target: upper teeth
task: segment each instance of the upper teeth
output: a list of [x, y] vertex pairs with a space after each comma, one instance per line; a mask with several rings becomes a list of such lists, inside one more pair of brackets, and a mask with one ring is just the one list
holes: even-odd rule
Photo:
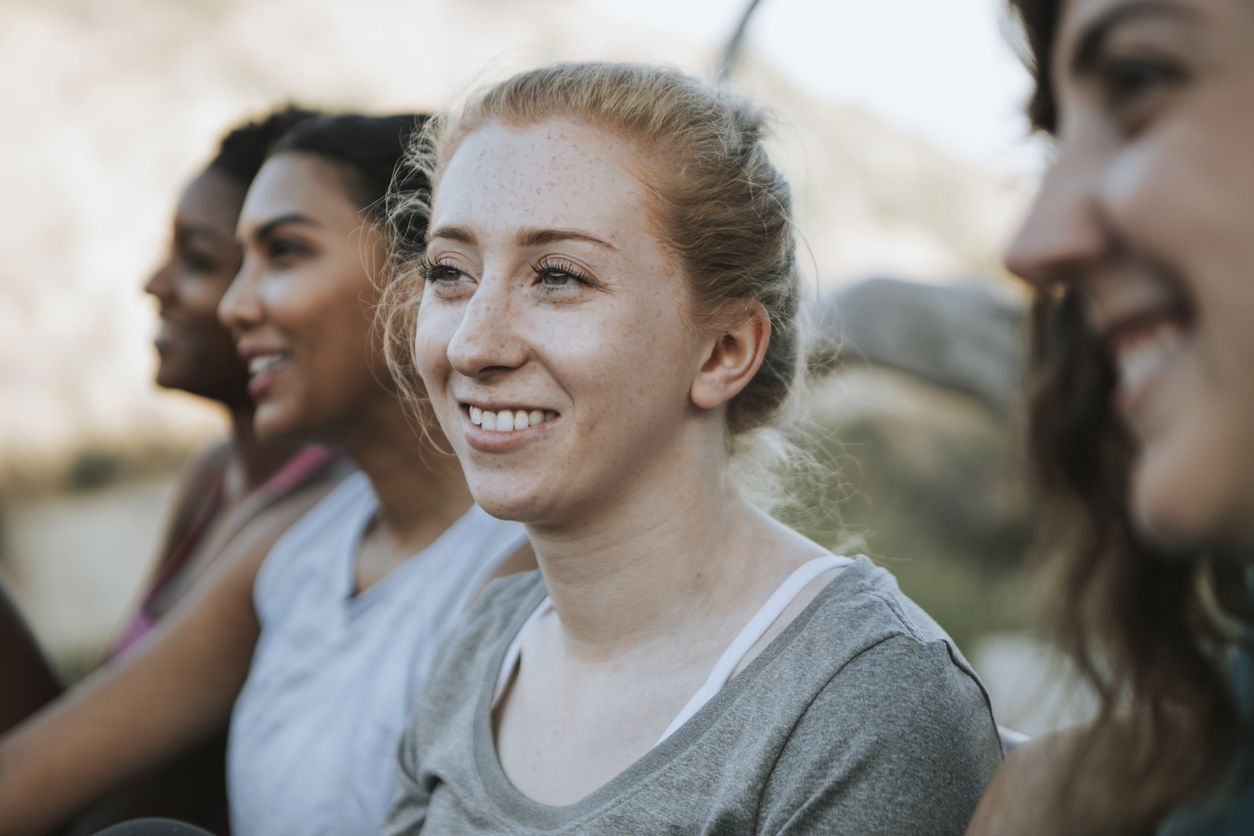
[[538, 425], [557, 416], [556, 412], [549, 410], [527, 410], [519, 409], [487, 410], [471, 405], [469, 409], [470, 420], [474, 424], [488, 430], [499, 432], [508, 432]]
[[248, 365], [248, 371], [251, 376], [256, 376], [266, 371], [283, 360], [283, 354], [269, 354], [255, 357], [251, 359]]
[[1157, 327], [1149, 333], [1118, 347], [1117, 360], [1120, 385], [1126, 389], [1138, 389], [1160, 372], [1183, 345], [1184, 337], [1179, 327], [1165, 324]]

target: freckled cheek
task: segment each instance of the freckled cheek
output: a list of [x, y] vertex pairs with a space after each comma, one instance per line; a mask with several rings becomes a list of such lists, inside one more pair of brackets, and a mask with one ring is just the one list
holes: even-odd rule
[[553, 333], [535, 343], [538, 352], [559, 384], [571, 397], [589, 429], [596, 429], [604, 423], [625, 427], [627, 422], [634, 428], [651, 425], [663, 414], [673, 411], [682, 401], [685, 382], [682, 369], [687, 367], [686, 343], [668, 329], [657, 329], [657, 321], [667, 322], [662, 313], [641, 315]]

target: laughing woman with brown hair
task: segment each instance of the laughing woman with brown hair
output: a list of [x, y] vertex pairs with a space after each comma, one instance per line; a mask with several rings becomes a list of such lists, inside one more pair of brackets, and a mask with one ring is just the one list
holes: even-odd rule
[[1254, 830], [1253, 736], [1254, 650], [1250, 642], [1250, 571], [1254, 561], [1254, 304], [1254, 168], [1249, 164], [1254, 118], [1254, 4], [1233, 0], [1016, 0], [1036, 71], [1036, 92], [1029, 109], [1036, 127], [1052, 135], [1057, 149], [1031, 213], [1008, 252], [1007, 265], [1036, 289], [1031, 388], [1032, 457], [1061, 542], [1053, 544], [1054, 634], [1101, 698], [1099, 716], [1081, 732], [1026, 747], [1008, 760], [972, 827], [972, 833], [1248, 833]]

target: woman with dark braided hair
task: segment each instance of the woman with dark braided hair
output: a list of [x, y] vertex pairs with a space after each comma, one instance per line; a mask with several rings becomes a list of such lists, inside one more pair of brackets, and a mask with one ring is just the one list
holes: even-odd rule
[[230, 719], [227, 771], [232, 832], [235, 836], [320, 833], [353, 836], [378, 833], [397, 784], [395, 754], [402, 728], [445, 631], [491, 576], [532, 564], [523, 527], [493, 518], [473, 504], [459, 466], [436, 435], [416, 433], [383, 356], [373, 317], [385, 249], [381, 229], [383, 198], [410, 135], [425, 118], [413, 113], [389, 117], [347, 114], [306, 119], [272, 148], [243, 200], [235, 232], [243, 260], [217, 310], [248, 372], [247, 389], [254, 403], [253, 428], [260, 438], [313, 438], [338, 447], [360, 468], [289, 528], [265, 556], [221, 563], [135, 652], [65, 701], [0, 740], [0, 834], [43, 833], [70, 809], [130, 772], [152, 766]]
[[1029, 111], [1036, 127], [1054, 136], [1055, 154], [1031, 213], [1007, 254], [1008, 266], [1036, 289], [1031, 356], [1031, 453], [1051, 520], [1054, 635], [1098, 693], [1101, 711], [1092, 726], [1017, 750], [1004, 767], [971, 829], [977, 834], [1254, 833], [1254, 648], [1251, 644], [1251, 568], [1254, 564], [1254, 268], [1254, 168], [1249, 162], [1254, 123], [1254, 4], [1232, 0], [1013, 0], [1025, 29], [1037, 86]]
[[238, 270], [240, 258], [233, 231], [245, 193], [274, 143], [295, 126], [316, 114], [308, 109], [286, 107], [232, 129], [222, 140], [212, 161], [185, 187], [175, 213], [168, 253], [144, 287], [157, 300], [161, 326], [154, 342], [159, 358], [156, 380], [160, 386], [201, 396], [224, 406], [230, 418], [231, 436], [202, 454], [189, 466], [178, 496], [152, 584], [120, 638], [116, 652], [125, 652], [181, 599], [214, 559], [243, 539], [274, 539], [328, 490], [347, 470], [338, 456], [323, 446], [306, 446], [281, 439], [259, 439], [253, 428], [254, 405], [247, 391], [248, 374], [225, 328], [217, 321], [217, 307]]
[[[184, 186], [173, 215], [168, 250], [144, 286], [157, 303], [161, 326], [154, 340], [158, 358], [156, 381], [162, 387], [194, 394], [224, 409], [231, 434], [195, 457], [185, 468], [149, 584], [110, 653], [113, 660], [130, 654], [218, 561], [233, 562], [248, 552], [259, 557], [349, 470], [340, 456], [326, 447], [258, 437], [253, 430], [254, 405], [247, 391], [248, 374], [225, 328], [217, 321], [217, 307], [239, 267], [240, 258], [233, 234], [244, 195], [275, 141], [314, 113], [308, 109], [285, 107], [234, 127], [223, 137], [210, 161]], [[224, 725], [209, 739], [156, 772], [145, 774], [113, 792], [79, 820], [83, 829], [142, 813], [176, 815], [214, 827], [225, 824]]]

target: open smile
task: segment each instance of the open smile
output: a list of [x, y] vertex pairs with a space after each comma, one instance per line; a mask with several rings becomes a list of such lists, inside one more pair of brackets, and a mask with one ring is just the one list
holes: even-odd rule
[[519, 449], [548, 435], [551, 428], [561, 417], [556, 411], [524, 405], [508, 406], [499, 404], [485, 405], [460, 402], [459, 406], [463, 421], [464, 436], [469, 446], [478, 451], [488, 453], [508, 453]]
[[290, 360], [291, 355], [286, 352], [250, 353], [242, 358], [246, 360], [249, 377], [248, 391], [255, 400], [261, 400], [266, 396]]
[[1117, 400], [1126, 415], [1174, 365], [1191, 343], [1194, 336], [1193, 320], [1188, 311], [1179, 306], [1163, 304], [1140, 311], [1108, 326], [1102, 335], [1114, 360], [1118, 377]]
[[487, 432], [507, 433], [539, 426], [557, 418], [559, 414], [554, 411], [523, 406], [488, 408], [462, 402], [461, 408], [471, 424]]

